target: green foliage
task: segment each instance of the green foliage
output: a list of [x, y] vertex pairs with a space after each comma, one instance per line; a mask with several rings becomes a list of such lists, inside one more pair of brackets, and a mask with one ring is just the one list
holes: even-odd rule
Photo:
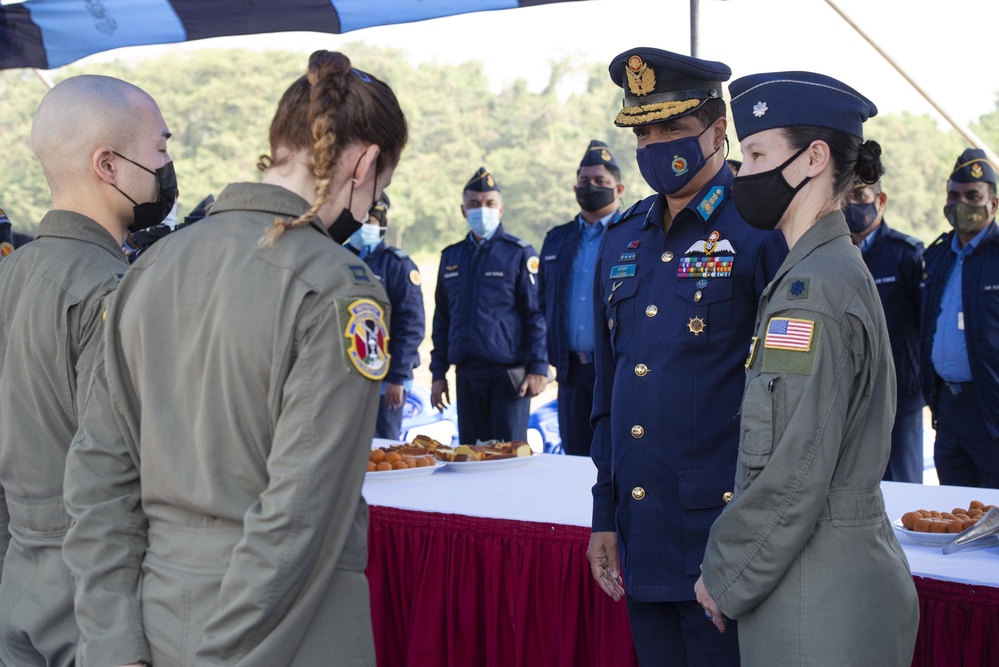
[[[549, 84], [540, 92], [531, 92], [523, 79], [492, 92], [480, 63], [410, 65], [401, 52], [354, 43], [344, 48], [357, 66], [387, 81], [395, 90], [409, 121], [410, 140], [391, 183], [390, 240], [410, 250], [435, 255], [441, 248], [460, 239], [467, 231], [459, 209], [463, 185], [480, 165], [492, 170], [503, 188], [506, 228], [539, 247], [547, 230], [579, 212], [572, 193], [577, 166], [591, 138], [607, 142], [622, 168], [626, 205], [651, 193], [634, 164], [634, 134], [612, 124], [621, 103], [621, 90], [609, 81], [604, 63], [580, 67], [567, 59], [550, 63]], [[267, 151], [268, 126], [280, 95], [305, 69], [308, 55], [276, 51], [190, 50], [139, 62], [112, 62], [65, 68], [54, 73], [55, 81], [83, 72], [119, 76], [145, 89], [156, 98], [174, 135], [168, 146], [178, 174], [182, 216], [209, 193], [217, 195], [228, 182], [258, 180], [257, 159]], [[874, 117], [866, 134], [882, 143], [887, 171], [883, 184], [890, 197], [887, 218], [891, 224], [928, 242], [946, 228], [941, 214], [946, 178], [964, 143], [954, 132], [940, 129], [930, 117], [904, 114]], [[0, 147], [7, 166], [0, 175], [0, 203], [19, 229], [31, 230], [49, 206], [48, 188], [30, 146], [30, 121], [46, 87], [29, 70], [0, 70]], [[996, 109], [972, 127], [987, 144], [999, 147], [999, 104]], [[574, 81], [585, 81], [585, 88], [565, 95]], [[732, 157], [740, 158], [731, 126]]]

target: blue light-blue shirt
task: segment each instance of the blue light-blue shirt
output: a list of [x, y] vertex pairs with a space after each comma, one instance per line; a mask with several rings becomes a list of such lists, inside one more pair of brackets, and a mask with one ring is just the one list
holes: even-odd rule
[[941, 307], [933, 340], [931, 358], [937, 374], [946, 382], [955, 383], [971, 382], [972, 378], [966, 344], [962, 296], [963, 292], [962, 268], [964, 259], [971, 253], [991, 227], [987, 226], [962, 248], [957, 232], [952, 238], [951, 250], [956, 255], [941, 300]]
[[568, 341], [570, 351], [577, 352], [592, 353], [594, 349], [594, 337], [593, 290], [595, 266], [602, 237], [610, 220], [619, 212], [615, 211], [589, 225], [581, 215], [577, 217], [581, 236], [579, 246], [571, 269], [568, 310]]
[[862, 254], [866, 252], [871, 246], [878, 235], [882, 226], [879, 224], [875, 229], [870, 232], [870, 234], [863, 239], [859, 245], [859, 248]]

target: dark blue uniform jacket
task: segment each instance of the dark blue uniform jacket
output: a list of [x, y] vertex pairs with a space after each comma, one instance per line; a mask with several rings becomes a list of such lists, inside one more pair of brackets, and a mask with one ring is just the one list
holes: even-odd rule
[[871, 245], [862, 256], [873, 277], [884, 309], [896, 373], [898, 392], [897, 412], [902, 413], [918, 409], [924, 405], [921, 388], [919, 319], [920, 315], [920, 287], [923, 269], [922, 265], [923, 245], [919, 240], [890, 228], [882, 223]]
[[391, 307], [388, 349], [390, 356], [390, 366], [385, 381], [394, 384], [402, 384], [413, 377], [413, 369], [418, 366], [420, 361], [418, 349], [425, 335], [425, 315], [419, 271], [410, 257], [400, 249], [388, 246], [382, 241], [364, 260], [371, 270], [381, 281], [388, 295]]
[[618, 531], [624, 566], [625, 588], [637, 601], [691, 601], [710, 526], [732, 496], [739, 440], [739, 412], [745, 379], [744, 368], [754, 330], [758, 298], [785, 258], [788, 249], [780, 232], [760, 232], [743, 221], [731, 201], [732, 172], [725, 166], [673, 221], [667, 235], [662, 232], [666, 198], [654, 195], [624, 213], [605, 233], [596, 270], [595, 293], [596, 380], [592, 423], [595, 431], [591, 455], [599, 473], [593, 489], [593, 531]]
[[[990, 435], [999, 439], [999, 234], [994, 220], [985, 237], [963, 263], [962, 282], [962, 298], [967, 348], [976, 397]], [[922, 344], [923, 392], [928, 405], [935, 411], [938, 388], [937, 378], [931, 358], [933, 339], [936, 329], [942, 295], [955, 257], [951, 249], [953, 231], [944, 234], [931, 244], [925, 253], [925, 276], [923, 290]]]
[[537, 283], [538, 254], [530, 244], [505, 232], [501, 224], [492, 237], [478, 245], [469, 237], [443, 249], [436, 287], [430, 370], [434, 380], [443, 379], [451, 363], [461, 367], [463, 372], [492, 376], [501, 375], [508, 368], [525, 365], [530, 373], [548, 375], [548, 363], [545, 351], [545, 321], [540, 308]]

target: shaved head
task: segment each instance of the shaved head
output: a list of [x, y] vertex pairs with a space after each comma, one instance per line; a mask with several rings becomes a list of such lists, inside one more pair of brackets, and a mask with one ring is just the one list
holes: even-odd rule
[[153, 112], [158, 117], [160, 112], [153, 99], [138, 87], [116, 78], [94, 75], [81, 75], [61, 81], [45, 95], [34, 116], [31, 134], [32, 149], [40, 160], [47, 180], [54, 196], [56, 189], [67, 183], [72, 183], [89, 169], [92, 155], [100, 147], [107, 146], [119, 151], [130, 150], [142, 118]]

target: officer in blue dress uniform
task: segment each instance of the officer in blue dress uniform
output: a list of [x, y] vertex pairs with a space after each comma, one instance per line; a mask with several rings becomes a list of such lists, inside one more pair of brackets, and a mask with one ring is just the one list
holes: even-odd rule
[[388, 349], [390, 360], [388, 373], [382, 384], [380, 403], [374, 436], [380, 438], [397, 439], [401, 437], [401, 425], [406, 397], [413, 384], [413, 370], [420, 362], [418, 349], [425, 335], [425, 316], [420, 272], [410, 257], [400, 249], [388, 245], [383, 241], [387, 225], [387, 211], [390, 206], [389, 197], [383, 193], [369, 211], [369, 220], [348, 239], [348, 248], [360, 256], [382, 283], [388, 295], [391, 307]]
[[947, 185], [945, 216], [954, 229], [940, 236], [925, 252], [925, 270], [923, 290], [922, 343], [923, 393], [932, 412], [937, 433], [934, 454], [940, 484], [999, 488], [999, 334], [999, 234], [995, 220], [999, 200], [996, 188], [996, 168], [981, 149], [968, 149], [958, 158]]
[[860, 183], [850, 191], [843, 211], [854, 243], [859, 247], [864, 260], [874, 279], [885, 314], [896, 374], [897, 388], [896, 414], [891, 437], [891, 454], [883, 479], [890, 481], [923, 483], [923, 409], [925, 405], [922, 395], [919, 370], [919, 334], [920, 288], [922, 277], [923, 244], [917, 239], [890, 228], [883, 220], [888, 198], [879, 182], [872, 185]]
[[431, 403], [443, 411], [450, 399], [446, 374], [452, 364], [456, 365], [457, 403], [460, 442], [473, 445], [477, 440], [526, 440], [531, 397], [543, 391], [547, 381], [548, 363], [545, 348], [545, 320], [540, 307], [537, 282], [540, 258], [531, 244], [505, 232], [501, 223], [503, 204], [500, 188], [493, 175], [482, 166], [465, 185], [461, 210], [471, 231], [463, 240], [442, 250], [435, 296], [430, 370], [432, 374]]
[[642, 665], [671, 664], [711, 667], [739, 664], [736, 626], [721, 636], [695, 600], [694, 588], [711, 524], [732, 496], [739, 437], [739, 411], [744, 381], [744, 366], [753, 334], [758, 298], [785, 258], [788, 248], [779, 232], [760, 232], [741, 220], [732, 203], [733, 172], [725, 162], [726, 107], [722, 99], [722, 84], [732, 73], [727, 65], [649, 48], [635, 48], [617, 56], [610, 65], [611, 79], [625, 90], [624, 105], [614, 124], [634, 129], [637, 139], [637, 161], [643, 177], [657, 194], [632, 206], [608, 227], [597, 261], [594, 300], [596, 381], [592, 422], [595, 430], [591, 455], [599, 473], [593, 489], [592, 533], [588, 553], [594, 579], [614, 600], [625, 594], [619, 578], [623, 561], [623, 581], [638, 658]]
[[556, 367], [558, 386], [558, 422], [562, 446], [565, 454], [589, 456], [593, 432], [590, 422], [595, 378], [594, 364], [593, 289], [595, 265], [600, 244], [607, 226], [619, 213], [620, 200], [624, 191], [619, 166], [605, 143], [593, 139], [580, 162], [574, 191], [581, 210], [575, 219], [549, 231], [542, 246], [539, 276], [541, 301], [547, 325], [547, 349], [549, 362]]

